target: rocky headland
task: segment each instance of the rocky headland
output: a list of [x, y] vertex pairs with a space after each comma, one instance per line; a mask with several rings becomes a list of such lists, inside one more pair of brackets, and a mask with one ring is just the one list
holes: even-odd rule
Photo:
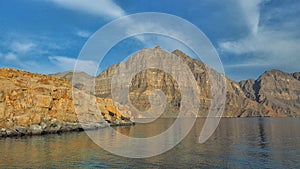
[[[0, 73], [0, 137], [30, 135], [38, 135], [50, 133], [57, 133], [71, 131], [76, 131], [101, 128], [109, 126], [124, 125], [130, 125], [134, 124], [130, 120], [130, 113], [127, 107], [114, 102], [110, 99], [103, 99], [92, 96], [78, 89], [72, 87], [71, 83], [64, 79], [40, 74], [34, 74], [29, 72], [8, 68], [1, 68]], [[84, 99], [95, 99], [98, 105], [87, 105], [84, 101]], [[75, 97], [81, 97], [74, 100], [71, 92], [76, 93]], [[75, 106], [80, 107], [77, 112]]]

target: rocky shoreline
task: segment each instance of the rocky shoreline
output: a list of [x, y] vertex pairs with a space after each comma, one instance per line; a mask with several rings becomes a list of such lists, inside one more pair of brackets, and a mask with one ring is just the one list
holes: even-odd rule
[[108, 122], [88, 123], [81, 124], [81, 123], [60, 122], [50, 120], [50, 121], [32, 125], [26, 127], [22, 126], [18, 126], [11, 128], [0, 128], [0, 138], [13, 137], [32, 136], [36, 135], [57, 134], [69, 132], [78, 132], [88, 130], [95, 130], [105, 128], [111, 126], [111, 127], [124, 126], [131, 126], [136, 124], [133, 122], [117, 123], [109, 124]]

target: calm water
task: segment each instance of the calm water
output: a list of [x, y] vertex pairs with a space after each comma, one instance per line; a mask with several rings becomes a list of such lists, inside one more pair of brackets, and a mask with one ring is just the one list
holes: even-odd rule
[[[200, 131], [203, 124], [203, 119], [198, 119], [195, 126], [184, 140], [173, 149], [161, 155], [155, 157], [143, 159], [133, 159], [117, 156], [103, 150], [91, 141], [84, 132], [76, 133], [69, 133], [58, 135], [39, 136], [24, 138], [12, 138], [0, 139], [0, 168], [15, 167], [38, 168], [71, 168], [93, 168], [97, 167], [102, 168], [203, 168], [300, 168], [300, 118], [248, 118], [246, 119], [222, 119], [219, 126], [214, 134], [206, 143], [202, 144], [197, 143]], [[124, 134], [139, 137], [152, 136], [168, 128], [173, 121], [172, 119], [160, 119], [150, 124], [140, 124], [130, 127], [119, 127], [115, 129]], [[109, 135], [104, 135], [105, 139], [110, 140]]]

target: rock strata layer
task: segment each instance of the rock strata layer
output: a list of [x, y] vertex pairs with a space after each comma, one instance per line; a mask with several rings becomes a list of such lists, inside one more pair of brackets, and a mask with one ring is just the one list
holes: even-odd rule
[[[225, 112], [224, 110], [223, 117], [300, 117], [300, 88], [299, 73], [295, 73], [291, 74], [276, 70], [272, 70], [265, 73], [256, 80], [252, 79], [240, 82], [236, 82], [225, 77], [227, 90], [226, 95]], [[168, 104], [163, 116], [168, 117], [175, 117], [180, 109], [181, 94], [177, 83], [168, 73], [155, 69], [147, 69], [135, 75], [130, 84], [130, 89], [129, 96], [133, 105], [138, 109], [142, 111], [147, 110], [150, 106], [148, 95], [153, 89], [160, 89], [165, 93]], [[171, 52], [184, 61], [190, 68], [198, 85], [200, 93], [200, 107], [198, 115], [205, 117], [209, 111], [211, 103], [211, 90], [210, 77], [208, 73], [211, 68], [204, 63], [188, 56], [180, 50], [176, 50]], [[102, 98], [111, 98], [111, 83], [114, 73], [123, 73], [116, 71], [120, 63], [109, 67], [101, 73], [95, 79], [95, 95]], [[167, 57], [171, 54], [159, 48], [153, 49], [144, 49], [131, 57], [136, 58], [143, 56], [150, 56], [155, 53]], [[141, 63], [148, 62], [144, 60], [136, 65], [124, 65], [127, 66], [136, 67]], [[212, 70], [210, 72], [217, 73], [216, 77], [220, 77], [224, 76]], [[133, 117], [142, 117], [142, 115], [133, 113]], [[159, 63], [165, 64], [166, 60], [162, 59]]]
[[[9, 136], [31, 135], [35, 135], [51, 133], [56, 133], [68, 131], [76, 131], [86, 129], [93, 129], [105, 127], [112, 125], [129, 125], [133, 124], [130, 120], [130, 113], [127, 109], [127, 107], [114, 102], [110, 99], [105, 99], [97, 98], [88, 94], [81, 90], [73, 88], [70, 82], [64, 79], [40, 74], [36, 74], [9, 68], [2, 68], [0, 72], [0, 137]], [[93, 105], [85, 100], [87, 98], [96, 100], [94, 105]], [[72, 91], [74, 95], [75, 101], [72, 96]]]

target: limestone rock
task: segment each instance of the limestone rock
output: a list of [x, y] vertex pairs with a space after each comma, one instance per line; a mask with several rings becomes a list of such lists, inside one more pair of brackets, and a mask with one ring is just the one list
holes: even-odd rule
[[295, 78], [300, 81], [300, 72], [296, 72], [292, 74], [294, 78]]
[[[267, 71], [263, 74], [256, 80], [252, 84], [252, 88], [244, 88], [245, 93], [254, 93], [249, 98], [257, 102], [274, 110], [278, 114], [283, 116], [287, 116], [300, 117], [300, 84], [299, 77], [297, 73], [291, 74], [283, 72], [279, 70], [271, 70]], [[250, 96], [248, 95], [246, 94], [246, 96]]]
[[[299, 80], [299, 73], [294, 73], [292, 76], [286, 73], [282, 75], [281, 79], [286, 79], [285, 81], [280, 83], [280, 90], [273, 88], [275, 83], [279, 79], [273, 78], [265, 79], [263, 83], [258, 83], [259, 80], [250, 79], [239, 83], [233, 81], [226, 77], [227, 89], [225, 111], [223, 114], [224, 117], [242, 117], [265, 116], [299, 116]], [[129, 96], [133, 105], [137, 107], [140, 110], [145, 110], [149, 108], [150, 104], [148, 98], [149, 93], [154, 89], [161, 89], [166, 95], [168, 103], [164, 116], [176, 116], [180, 106], [180, 99], [181, 95], [176, 81], [169, 75], [161, 70], [148, 69], [137, 74], [132, 80], [130, 86], [130, 91]], [[211, 68], [200, 61], [192, 58], [188, 56], [180, 50], [175, 50], [173, 53], [182, 59], [189, 67], [194, 75], [200, 90], [200, 105], [199, 116], [206, 116], [209, 110], [211, 103], [211, 86], [208, 71]], [[111, 80], [119, 64], [109, 67], [96, 77], [96, 86], [95, 93], [97, 97], [111, 98]], [[167, 56], [166, 52], [159, 48], [155, 48], [141, 51], [132, 57], [137, 57], [140, 55], [150, 55], [155, 52]], [[261, 94], [257, 93], [261, 85], [265, 90], [260, 90]], [[266, 97], [271, 99], [267, 101], [263, 101]], [[267, 93], [273, 93], [271, 98]], [[165, 60], [159, 61], [164, 65]], [[218, 74], [218, 73], [212, 70], [209, 71]], [[258, 100], [257, 95], [261, 95]], [[271, 84], [267, 85], [267, 83], [273, 83], [271, 86]], [[134, 117], [139, 115], [133, 114]], [[133, 67], [136, 65], [130, 65]], [[276, 98], [275, 96], [281, 96]]]
[[[272, 70], [266, 72], [256, 80], [252, 79], [242, 81], [238, 83], [233, 81], [226, 77], [226, 86], [227, 90], [226, 99], [225, 110], [223, 114], [224, 117], [242, 117], [265, 116], [269, 117], [300, 116], [300, 89], [300, 73], [298, 72], [291, 74], [286, 73], [276, 70]], [[169, 74], [157, 69], [147, 69], [135, 75], [130, 84], [129, 98], [134, 106], [141, 111], [146, 110], [150, 108], [150, 104], [148, 96], [151, 91], [155, 89], [160, 89], [165, 93], [167, 100], [167, 106], [165, 112], [162, 116], [168, 117], [172, 117], [176, 116], [180, 108], [181, 94], [177, 83]], [[171, 53], [176, 55], [186, 63], [192, 72], [200, 90], [200, 103], [199, 116], [207, 116], [211, 103], [212, 94], [210, 81], [208, 72], [214, 73], [216, 78], [224, 76], [212, 69], [201, 61], [192, 58], [188, 56], [180, 50], [176, 50]], [[137, 67], [139, 63], [136, 65], [126, 65], [122, 62], [111, 66], [99, 74], [96, 78], [88, 75], [83, 76], [85, 80], [95, 82], [95, 90], [93, 94], [101, 98], [111, 98], [111, 83], [114, 73], [123, 73], [121, 72], [116, 72], [118, 66]], [[166, 56], [170, 55], [159, 47], [152, 49], [145, 49], [134, 55], [133, 59], [142, 55], [150, 56], [154, 53]], [[107, 121], [116, 120], [111, 112], [100, 106], [102, 110], [103, 114]], [[71, 82], [72, 76], [69, 72], [55, 75], [65, 78]], [[140, 117], [144, 117], [131, 111], [127, 116]], [[84, 85], [80, 87], [88, 89], [94, 86]], [[167, 64], [166, 60], [162, 59], [160, 64]], [[123, 111], [125, 113], [128, 109]], [[1, 101], [1, 92], [0, 99]]]
[[29, 134], [32, 135], [38, 135], [42, 134], [43, 130], [41, 126], [36, 124], [32, 125], [30, 125], [29, 130]]
[[98, 102], [85, 112], [76, 112], [75, 104], [78, 107], [84, 106], [84, 103], [77, 103], [81, 99], [73, 100], [73, 86], [65, 79], [40, 74], [36, 74], [9, 68], [2, 68], [0, 71], [0, 127], [5, 128], [5, 132], [1, 132], [1, 135], [11, 136], [31, 134], [54, 133], [82, 128], [77, 117], [86, 116], [92, 116], [96, 118], [86, 118], [84, 123], [99, 123], [103, 127], [108, 126], [105, 117], [109, 116], [109, 112], [113, 112], [116, 115], [114, 119], [110, 119], [110, 123], [113, 124], [117, 119], [127, 124], [131, 119], [121, 120], [121, 116], [126, 116], [127, 112], [120, 111], [114, 102], [107, 99], [97, 99], [93, 96], [78, 89], [74, 89], [74, 93], [80, 93], [94, 98]]

